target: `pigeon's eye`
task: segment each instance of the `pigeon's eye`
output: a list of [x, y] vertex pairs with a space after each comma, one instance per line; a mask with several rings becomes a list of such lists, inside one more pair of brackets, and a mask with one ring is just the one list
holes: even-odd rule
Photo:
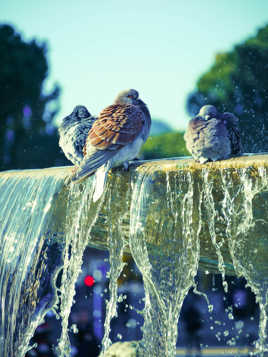
[[127, 97], [133, 99], [134, 98], [133, 95], [127, 95]]

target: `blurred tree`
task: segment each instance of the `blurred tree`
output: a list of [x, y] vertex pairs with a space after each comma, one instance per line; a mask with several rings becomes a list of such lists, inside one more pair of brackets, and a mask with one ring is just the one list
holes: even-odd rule
[[0, 169], [44, 167], [51, 166], [58, 162], [60, 163], [64, 162], [63, 156], [58, 148], [58, 142], [56, 129], [53, 124], [53, 119], [59, 108], [58, 100], [60, 92], [59, 86], [55, 85], [51, 92], [46, 94], [44, 92], [44, 82], [48, 75], [48, 65], [46, 57], [47, 48], [45, 43], [38, 43], [34, 40], [28, 42], [24, 41], [18, 33], [14, 30], [12, 26], [4, 24], [0, 26], [0, 91], [1, 95], [0, 118]]
[[244, 148], [246, 152], [255, 152], [268, 151], [268, 48], [268, 25], [258, 31], [256, 35], [239, 44], [230, 52], [222, 53], [216, 55], [215, 62], [212, 66], [209, 71], [202, 75], [197, 82], [197, 89], [189, 95], [187, 103], [188, 110], [191, 115], [195, 115], [203, 104], [214, 104], [219, 110], [232, 112], [240, 118], [240, 122], [242, 141]]
[[183, 138], [184, 132], [170, 132], [172, 133], [167, 133], [156, 136], [149, 137], [147, 141], [143, 146], [142, 150], [142, 154], [144, 159], [153, 159], [173, 157], [184, 156], [190, 155], [185, 147], [185, 143]]

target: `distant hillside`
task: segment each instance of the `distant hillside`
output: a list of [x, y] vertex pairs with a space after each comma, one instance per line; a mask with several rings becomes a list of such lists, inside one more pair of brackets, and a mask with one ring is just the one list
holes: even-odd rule
[[164, 158], [180, 156], [188, 156], [190, 155], [186, 148], [184, 138], [183, 139], [184, 132], [171, 132], [163, 134], [156, 136], [150, 136], [144, 145], [142, 149], [142, 155], [144, 159], [151, 159]]
[[170, 126], [161, 120], [160, 119], [156, 119], [152, 118], [152, 123], [150, 132], [150, 136], [154, 136], [170, 132], [174, 131]]

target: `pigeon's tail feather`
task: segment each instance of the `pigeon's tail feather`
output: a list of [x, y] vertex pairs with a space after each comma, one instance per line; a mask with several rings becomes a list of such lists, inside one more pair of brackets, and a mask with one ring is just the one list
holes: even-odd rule
[[103, 194], [107, 178], [107, 175], [111, 165], [107, 164], [105, 165], [104, 165], [97, 170], [95, 176], [95, 181], [94, 187], [93, 202], [96, 202], [101, 196]]
[[85, 177], [92, 174], [99, 168], [107, 162], [111, 157], [115, 155], [116, 152], [112, 151], [106, 151], [102, 150], [104, 151], [98, 151], [96, 152], [87, 159], [82, 161], [82, 163], [76, 174], [72, 179], [72, 181], [79, 181], [83, 179]]

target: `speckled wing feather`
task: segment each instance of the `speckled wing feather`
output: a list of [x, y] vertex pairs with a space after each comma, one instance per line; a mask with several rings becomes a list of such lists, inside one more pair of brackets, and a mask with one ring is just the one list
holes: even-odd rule
[[[116, 150], [132, 142], [140, 133], [144, 122], [144, 116], [142, 112], [138, 107], [131, 105], [114, 104], [104, 109], [100, 114], [98, 118], [94, 123], [88, 135], [87, 142], [89, 141], [90, 145], [99, 150]], [[87, 156], [87, 145], [84, 146], [84, 156]]]

